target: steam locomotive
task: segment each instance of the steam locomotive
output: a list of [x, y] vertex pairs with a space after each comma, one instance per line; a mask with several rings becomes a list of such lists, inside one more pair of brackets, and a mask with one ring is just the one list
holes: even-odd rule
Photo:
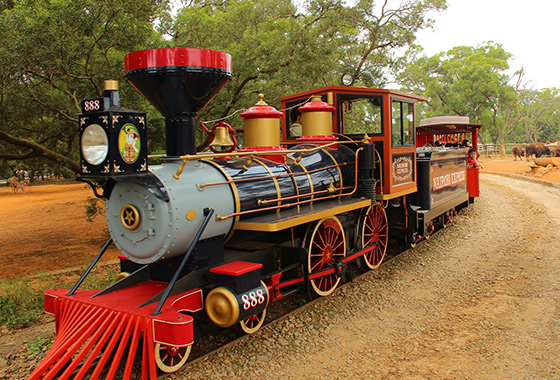
[[[349, 265], [358, 264], [361, 268], [376, 269], [383, 261], [391, 236], [413, 245], [447, 223], [457, 211], [478, 196], [478, 173], [466, 168], [467, 149], [423, 147], [430, 141], [458, 141], [470, 136], [476, 147], [476, 133], [480, 127], [463, 118], [434, 118], [416, 127], [415, 103], [425, 98], [392, 90], [330, 86], [281, 98], [282, 111], [268, 105], [262, 94], [255, 105], [240, 114], [244, 125], [244, 147], [237, 149], [234, 128], [222, 121], [210, 128], [210, 152], [196, 152], [197, 114], [232, 77], [232, 59], [228, 53], [198, 49], [174, 48], [137, 51], [125, 56], [125, 78], [165, 116], [166, 152], [159, 164], [148, 167], [146, 114], [121, 107], [117, 81], [107, 81], [103, 97], [83, 101], [80, 125], [82, 181], [89, 183], [97, 196], [106, 199], [106, 219], [111, 237], [72, 289], [50, 289], [45, 292], [45, 311], [55, 316], [57, 336], [52, 348], [29, 379], [98, 377], [103, 369], [111, 379], [121, 369], [123, 378], [130, 378], [135, 358], [141, 355], [142, 378], [156, 378], [157, 370], [174, 373], [186, 362], [196, 337], [205, 333], [205, 327], [226, 328], [235, 326], [245, 333], [254, 333], [262, 326], [268, 305], [298, 291], [326, 297], [335, 291]], [[112, 242], [121, 251], [121, 278], [106, 289], [93, 291], [77, 289]], [[289, 134], [294, 112], [301, 113], [302, 136]]]

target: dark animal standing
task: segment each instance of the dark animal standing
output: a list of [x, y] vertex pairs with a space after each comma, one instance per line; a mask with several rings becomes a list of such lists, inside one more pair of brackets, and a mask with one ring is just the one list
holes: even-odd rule
[[526, 145], [525, 150], [525, 155], [527, 162], [533, 156], [537, 157], [541, 157], [544, 154], [550, 154], [550, 148], [546, 147], [544, 143], [540, 142], [535, 142], [537, 143], [531, 143]]
[[512, 152], [514, 159], [516, 162], [518, 157], [521, 161], [521, 157], [525, 156], [524, 155], [524, 152], [520, 145], [516, 145], [512, 148]]

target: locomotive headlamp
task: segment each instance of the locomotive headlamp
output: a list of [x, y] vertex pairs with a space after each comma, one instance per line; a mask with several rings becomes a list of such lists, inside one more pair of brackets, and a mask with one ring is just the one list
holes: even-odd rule
[[355, 79], [353, 75], [349, 73], [344, 73], [341, 78], [342, 84], [345, 86], [351, 86], [354, 82]]
[[81, 138], [81, 148], [83, 157], [90, 165], [100, 165], [106, 158], [109, 150], [108, 139], [107, 135], [102, 127], [97, 124], [91, 124], [85, 128]]
[[142, 173], [147, 172], [147, 153], [146, 114], [121, 107], [120, 96], [118, 92], [118, 82], [113, 80], [105, 81], [105, 89], [103, 97], [83, 100], [81, 104], [82, 112], [79, 116], [79, 124], [81, 152], [81, 177], [101, 177]]

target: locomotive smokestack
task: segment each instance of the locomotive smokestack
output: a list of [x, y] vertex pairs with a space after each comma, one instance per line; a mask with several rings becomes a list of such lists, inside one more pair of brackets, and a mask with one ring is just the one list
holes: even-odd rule
[[196, 118], [198, 113], [232, 77], [232, 62], [230, 54], [223, 52], [211, 50], [182, 48], [167, 48], [144, 50], [130, 53], [125, 56], [125, 78], [133, 86], [162, 113], [166, 121], [166, 148], [167, 156], [172, 157], [196, 153]]

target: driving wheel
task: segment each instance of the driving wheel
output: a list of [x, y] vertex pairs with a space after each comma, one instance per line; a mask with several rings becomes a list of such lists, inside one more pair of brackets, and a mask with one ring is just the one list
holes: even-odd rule
[[[308, 272], [310, 276], [324, 269], [328, 269], [333, 263], [344, 258], [346, 254], [346, 242], [344, 230], [341, 223], [337, 217], [333, 216], [321, 219], [315, 226], [304, 242], [304, 246], [308, 252]], [[310, 279], [310, 284], [314, 292], [320, 296], [326, 296], [333, 293], [340, 281], [340, 277], [334, 273]]]
[[380, 266], [386, 254], [388, 238], [388, 226], [386, 212], [378, 202], [377, 204], [370, 206], [361, 224], [361, 230], [362, 246], [364, 249], [374, 246], [374, 248], [363, 255], [363, 262], [371, 269], [375, 269]]

